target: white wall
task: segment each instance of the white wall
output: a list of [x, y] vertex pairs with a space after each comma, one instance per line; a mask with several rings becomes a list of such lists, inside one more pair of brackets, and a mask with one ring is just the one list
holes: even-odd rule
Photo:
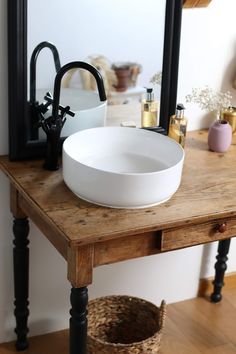
[[[185, 102], [185, 98], [186, 94], [191, 93], [192, 87], [202, 87], [206, 85], [220, 91], [225, 92], [229, 90], [232, 94], [232, 105], [236, 106], [236, 90], [232, 87], [232, 83], [236, 75], [236, 35], [235, 18], [236, 4], [235, 0], [229, 0], [225, 1], [217, 0], [213, 0], [207, 8], [191, 9], [187, 9], [183, 10], [179, 76], [178, 87], [178, 101]], [[191, 130], [208, 127], [214, 119], [213, 115], [200, 110], [195, 104], [186, 104], [186, 114], [189, 119], [189, 124], [188, 129]], [[204, 247], [204, 262], [201, 268], [201, 277], [207, 277], [212, 275], [214, 260], [217, 244], [211, 244]], [[233, 239], [231, 247], [228, 265], [228, 271], [236, 271], [236, 240]]]
[[[107, 57], [111, 63], [115, 62], [126, 61], [137, 62], [141, 64], [149, 63], [147, 65], [143, 65], [143, 69], [138, 78], [140, 85], [146, 86], [155, 72], [161, 70], [162, 66], [165, 10], [165, 1], [148, 0], [149, 6], [143, 7], [143, 0], [121, 0], [117, 1], [97, 0], [70, 0], [69, 2], [62, 0], [44, 0], [38, 1], [28, 0], [28, 49], [29, 57], [36, 45], [41, 42], [46, 40], [55, 44], [59, 52], [62, 64], [77, 60], [85, 60], [92, 55], [103, 55]], [[40, 53], [37, 67], [39, 74], [37, 80], [37, 87], [41, 88], [45, 88], [51, 87], [50, 81], [54, 79], [54, 75], [52, 57], [49, 51], [45, 50]], [[43, 16], [40, 20], [40, 27], [39, 25], [38, 14], [44, 12], [47, 7], [47, 13], [53, 13], [53, 16]], [[154, 35], [155, 41], [152, 40]]]
[[[236, 90], [232, 88], [232, 83], [233, 79], [236, 74], [236, 31], [234, 14], [236, 9], [236, 4], [234, 0], [221, 1], [219, 0], [213, 0], [208, 8], [190, 9], [183, 10], [180, 61], [178, 99], [184, 102], [186, 94], [191, 93], [192, 87], [202, 87], [206, 85], [224, 92], [230, 90], [233, 96], [233, 104], [236, 105]], [[208, 127], [213, 117], [205, 112], [201, 111], [195, 104], [187, 104], [187, 114], [189, 118], [189, 129], [194, 130], [200, 127]]]
[[[204, 276], [212, 275], [215, 252], [215, 246], [209, 245], [203, 248], [202, 246], [151, 257], [125, 262], [110, 266], [104, 266], [94, 270], [94, 284], [88, 288], [92, 297], [108, 294], [130, 294], [146, 298], [158, 304], [163, 297], [168, 303], [194, 297], [197, 290], [200, 273]], [[193, 86], [201, 86], [207, 84], [216, 88], [226, 89], [230, 88], [230, 82], [236, 68], [235, 47], [236, 30], [233, 19], [236, 9], [235, 0], [213, 0], [210, 6], [206, 9], [184, 10], [179, 82], [179, 101], [184, 101], [185, 96]], [[70, 284], [66, 281], [66, 264], [35, 226], [31, 224], [31, 252], [30, 291], [31, 313], [30, 322], [31, 334], [42, 333], [67, 327], [68, 323], [69, 297]], [[7, 178], [0, 174], [0, 317], [0, 342], [11, 340], [14, 336], [13, 332], [14, 322], [12, 311], [13, 294], [12, 290], [12, 243], [11, 216], [9, 210], [9, 190]], [[7, 154], [7, 51], [6, 10], [7, 0], [1, 0], [0, 5], [0, 148], [0, 154]], [[196, 129], [209, 124], [205, 120], [203, 112], [198, 111], [195, 106], [187, 109], [190, 129]], [[229, 271], [236, 271], [236, 243], [233, 241], [229, 257]]]

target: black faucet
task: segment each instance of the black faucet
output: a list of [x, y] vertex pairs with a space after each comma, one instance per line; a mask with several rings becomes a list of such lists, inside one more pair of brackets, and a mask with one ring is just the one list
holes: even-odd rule
[[75, 61], [67, 64], [60, 68], [56, 75], [54, 83], [54, 89], [53, 98], [51, 98], [52, 106], [52, 115], [49, 117], [41, 120], [41, 125], [47, 136], [47, 140], [46, 157], [44, 165], [44, 168], [48, 170], [57, 170], [59, 166], [58, 161], [60, 145], [60, 141], [61, 131], [65, 123], [66, 119], [66, 114], [74, 115], [70, 110], [70, 107], [63, 107], [59, 105], [60, 99], [61, 81], [65, 73], [70, 70], [75, 68], [82, 69], [89, 71], [94, 77], [96, 81], [98, 89], [99, 96], [101, 101], [106, 101], [106, 95], [102, 76], [100, 72], [93, 66], [85, 62], [81, 61]]
[[30, 96], [29, 107], [30, 111], [31, 137], [33, 140], [38, 138], [38, 126], [40, 119], [40, 114], [45, 114], [49, 108], [50, 104], [48, 101], [40, 104], [36, 101], [36, 65], [38, 56], [42, 49], [48, 48], [52, 51], [56, 72], [58, 72], [61, 67], [59, 54], [57, 49], [55, 45], [49, 42], [45, 41], [38, 44], [33, 51], [30, 61]]

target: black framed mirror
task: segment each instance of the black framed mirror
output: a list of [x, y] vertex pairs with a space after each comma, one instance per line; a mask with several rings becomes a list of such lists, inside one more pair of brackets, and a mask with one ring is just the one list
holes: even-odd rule
[[[28, 60], [29, 56], [27, 43], [28, 37], [28, 20], [27, 16], [28, 8], [28, 0], [8, 0], [8, 42], [9, 84], [9, 159], [16, 160], [45, 156], [46, 144], [46, 139], [32, 139], [32, 126], [29, 115], [28, 94]], [[166, 0], [165, 4], [164, 35], [163, 41], [162, 78], [160, 97], [160, 110], [159, 114], [160, 118], [158, 131], [164, 134], [168, 134], [169, 118], [175, 112], [177, 91], [179, 53], [181, 26], [182, 4], [182, 0]], [[44, 16], [51, 16], [45, 9]]]

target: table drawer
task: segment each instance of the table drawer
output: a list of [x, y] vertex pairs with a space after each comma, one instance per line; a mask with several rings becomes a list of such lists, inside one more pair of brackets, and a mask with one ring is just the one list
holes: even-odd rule
[[177, 249], [214, 241], [221, 240], [236, 236], [236, 218], [234, 219], [222, 219], [215, 221], [205, 223], [201, 224], [172, 229], [163, 230], [162, 237], [162, 251], [165, 251]]

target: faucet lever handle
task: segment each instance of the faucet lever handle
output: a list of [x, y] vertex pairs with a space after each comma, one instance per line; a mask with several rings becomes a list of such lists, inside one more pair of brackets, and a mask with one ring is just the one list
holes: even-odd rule
[[45, 114], [48, 110], [51, 104], [50, 102], [45, 102], [41, 103], [41, 104], [37, 106], [37, 111], [41, 114]]
[[70, 110], [70, 106], [68, 106], [64, 107], [59, 105], [59, 109], [61, 110], [62, 117], [63, 116], [67, 114], [73, 117], [75, 116], [75, 113], [71, 111]]
[[[72, 117], [76, 116], [74, 112], [70, 110], [70, 106], [66, 106], [66, 107], [59, 105], [59, 109], [61, 110], [62, 115], [67, 114]], [[53, 97], [51, 93], [49, 92], [47, 92], [45, 97], [44, 98], [48, 103], [48, 105], [51, 105], [53, 102]]]

